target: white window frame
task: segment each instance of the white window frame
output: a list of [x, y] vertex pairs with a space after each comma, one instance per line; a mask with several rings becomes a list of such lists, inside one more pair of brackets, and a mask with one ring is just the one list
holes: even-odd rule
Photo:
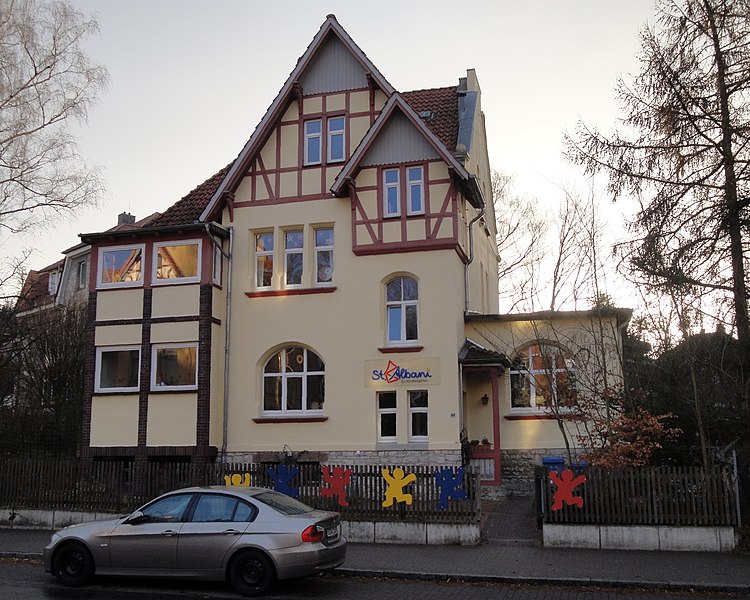
[[212, 281], [215, 285], [220, 286], [222, 285], [223, 268], [223, 254], [221, 242], [214, 240], [213, 248], [214, 254], [213, 253], [212, 274]]
[[[407, 393], [408, 410], [409, 442], [429, 442], [429, 395], [427, 390], [409, 390]], [[413, 431], [413, 414], [425, 414], [427, 419], [427, 427], [428, 435], [423, 436], [414, 434]], [[412, 394], [418, 394], [416, 393], [423, 394], [427, 397], [427, 407], [411, 407]]]
[[[201, 277], [202, 255], [202, 239], [192, 239], [186, 240], [166, 241], [154, 243], [153, 247], [152, 270], [152, 285], [156, 286], [167, 285], [172, 285], [199, 282]], [[157, 278], [158, 262], [158, 257], [159, 249], [172, 246], [186, 246], [188, 245], [197, 245], [197, 256], [196, 275], [192, 276], [171, 278]]]
[[[262, 364], [262, 379], [261, 402], [262, 414], [266, 416], [319, 416], [324, 414], [324, 408], [313, 409], [308, 407], [308, 376], [322, 376], [325, 386], [325, 363], [318, 353], [303, 346], [295, 344], [290, 344], [276, 350], [266, 357]], [[281, 395], [281, 402], [282, 406], [280, 410], [270, 410], [265, 408], [265, 382], [267, 378], [275, 378], [281, 377], [282, 390]], [[302, 409], [287, 409], [287, 383], [290, 378], [301, 379], [302, 387]], [[289, 372], [286, 368], [287, 350], [294, 347], [301, 348], [304, 352], [304, 363], [302, 371]], [[277, 353], [281, 353], [281, 373], [266, 373], [266, 365]], [[323, 363], [323, 371], [308, 371], [308, 352], [313, 352]], [[323, 406], [327, 399], [323, 398]]]
[[55, 296], [58, 290], [60, 279], [60, 271], [50, 271], [48, 275], [48, 292], [50, 296]]
[[[407, 215], [421, 215], [425, 213], [425, 198], [424, 194], [425, 190], [424, 181], [424, 167], [421, 165], [413, 165], [411, 166], [407, 166], [405, 175], [407, 199]], [[412, 198], [413, 186], [417, 186], [420, 191], [420, 206], [415, 210], [412, 205], [413, 197]], [[413, 170], [419, 170], [420, 174], [420, 178], [416, 181], [412, 181], [410, 178], [410, 172]]]
[[[196, 390], [198, 386], [198, 373], [199, 365], [198, 342], [192, 342], [190, 343], [168, 343], [152, 344], [151, 349], [151, 363], [150, 386], [151, 391], [183, 391]], [[156, 378], [158, 361], [157, 354], [159, 350], [194, 348], [196, 359], [194, 378], [193, 384], [177, 385], [157, 385]]]
[[[322, 119], [313, 119], [305, 120], [303, 124], [304, 134], [304, 165], [318, 165], [322, 163], [323, 150], [322, 141]], [[309, 141], [317, 138], [319, 146], [319, 156], [317, 160], [311, 160], [309, 156]], [[314, 123], [318, 123], [320, 131], [311, 133], [308, 130], [308, 125]]]
[[[134, 392], [138, 392], [140, 388], [140, 371], [142, 356], [141, 345], [125, 345], [123, 346], [102, 346], [96, 347], [95, 370], [95, 376], [94, 389], [95, 393], [111, 393]], [[101, 377], [102, 355], [105, 352], [130, 352], [128, 351], [138, 351], [137, 385], [132, 387], [101, 387]]]
[[[398, 396], [396, 390], [389, 390], [385, 391], [380, 391], [376, 392], [377, 426], [377, 438], [379, 442], [386, 443], [393, 443], [397, 442], [398, 430]], [[382, 433], [382, 415], [392, 414], [396, 416], [396, 434], [393, 436], [384, 436]], [[388, 394], [392, 394], [396, 400], [395, 406], [386, 408], [381, 408], [380, 403], [381, 395], [385, 395]]]
[[77, 290], [86, 289], [88, 282], [88, 259], [83, 259], [77, 262]]
[[[419, 283], [416, 278], [406, 275], [400, 275], [389, 279], [385, 285], [386, 315], [386, 340], [388, 345], [396, 346], [399, 345], [413, 345], [418, 343], [419, 337]], [[403, 281], [402, 284], [402, 298], [399, 300], [388, 300], [388, 285], [397, 279], [409, 279], [415, 282], [417, 286], [417, 296], [415, 300], [407, 300], [403, 299]], [[406, 338], [407, 305], [416, 307], [417, 334], [415, 338], [411, 339]], [[399, 307], [401, 316], [400, 323], [400, 332], [399, 339], [390, 339], [390, 309], [394, 307]]]
[[[302, 287], [304, 279], [305, 247], [305, 237], [304, 228], [291, 228], [283, 230], [284, 248], [284, 283], [286, 288], [297, 288]], [[289, 283], [288, 260], [291, 255], [299, 255], [301, 259], [302, 269], [299, 283]], [[299, 233], [302, 237], [302, 246], [298, 248], [289, 248], [287, 245], [287, 233]]]
[[[334, 265], [335, 232], [333, 226], [318, 226], [313, 229], [315, 277], [315, 285], [323, 287], [333, 285]], [[318, 258], [321, 252], [330, 252], [330, 276], [327, 281], [321, 279], [320, 269]], [[317, 245], [317, 231], [331, 230], [333, 244], [329, 245]]]
[[[400, 168], [389, 168], [382, 171], [383, 195], [383, 213], [384, 217], [397, 217], [401, 215], [401, 190], [400, 186], [401, 178]], [[388, 192], [391, 189], [395, 189], [396, 193], [396, 208], [395, 212], [389, 211]], [[388, 173], [396, 173], [396, 182], [387, 182]]]
[[[270, 289], [273, 285], [273, 275], [275, 268], [274, 252], [276, 244], [276, 232], [273, 230], [266, 230], [262, 231], [257, 231], [253, 232], [254, 255], [255, 289]], [[270, 255], [272, 263], [271, 282], [267, 285], [262, 284], [260, 279], [261, 271], [259, 268], [259, 257], [268, 257]], [[272, 237], [272, 246], [270, 250], [257, 250], [257, 241], [258, 237], [270, 233]]]
[[[97, 289], [119, 288], [126, 287], [142, 287], [144, 283], [144, 276], [146, 256], [145, 249], [145, 244], [133, 244], [129, 245], [122, 245], [99, 247], [98, 252], [97, 277]], [[109, 252], [123, 251], [124, 250], [139, 250], [141, 263], [140, 278], [134, 281], [116, 282], [103, 282], [102, 277], [104, 265], [104, 255]]]
[[[575, 384], [576, 369], [574, 362], [561, 347], [553, 343], [546, 343], [542, 341], [536, 341], [521, 347], [518, 353], [527, 352], [526, 361], [522, 369], [518, 369], [515, 364], [511, 367], [510, 374], [511, 378], [515, 376], [523, 377], [528, 381], [529, 391], [529, 406], [513, 406], [512, 389], [509, 400], [512, 413], [538, 414], [551, 410], [566, 412], [572, 410], [572, 406], [558, 406], [557, 379], [557, 373], [565, 373], [570, 379], [571, 375]], [[533, 363], [534, 354], [529, 350], [534, 347], [555, 349], [555, 354], [551, 357], [555, 366], [534, 370]], [[536, 375], [550, 379], [550, 391], [552, 395], [552, 405], [542, 404], [536, 404], [536, 398], [537, 390]], [[562, 357], [564, 367], [560, 368], [556, 366], [558, 356]]]
[[[337, 116], [332, 116], [327, 118], [327, 162], [332, 163], [345, 161], [346, 155], [346, 119], [344, 115], [339, 115]], [[332, 141], [335, 136], [340, 136], [342, 141], [341, 142], [342, 153], [341, 157], [332, 157], [332, 150], [333, 146]], [[341, 119], [342, 124], [341, 129], [333, 130], [331, 128], [331, 122]]]

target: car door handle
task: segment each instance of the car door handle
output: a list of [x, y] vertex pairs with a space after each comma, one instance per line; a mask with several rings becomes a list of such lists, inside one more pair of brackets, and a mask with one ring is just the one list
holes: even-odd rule
[[239, 535], [240, 533], [240, 531], [235, 529], [228, 529], [221, 532], [225, 535]]
[[175, 535], [177, 533], [173, 530], [166, 530], [161, 533], [162, 536], [170, 537]]

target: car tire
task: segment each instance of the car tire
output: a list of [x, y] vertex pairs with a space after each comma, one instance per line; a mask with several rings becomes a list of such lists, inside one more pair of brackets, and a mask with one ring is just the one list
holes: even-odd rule
[[229, 565], [228, 576], [229, 581], [236, 591], [247, 596], [259, 596], [270, 590], [276, 581], [276, 575], [274, 566], [270, 558], [261, 551], [243, 551], [234, 557]]
[[94, 574], [95, 568], [93, 559], [87, 548], [80, 543], [70, 542], [61, 546], [55, 553], [52, 572], [63, 585], [71, 587], [77, 587], [82, 586], [90, 582]]

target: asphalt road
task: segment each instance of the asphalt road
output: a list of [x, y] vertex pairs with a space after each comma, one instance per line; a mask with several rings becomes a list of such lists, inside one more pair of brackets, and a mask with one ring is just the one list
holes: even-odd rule
[[[330, 575], [281, 583], [266, 599], [381, 600], [385, 598], [407, 598], [411, 600], [676, 600], [713, 600], [746, 597], [727, 594], [692, 594], [688, 592], [674, 593], [623, 589], [617, 590], [598, 588], [552, 588], [541, 586], [498, 584], [469, 584], [456, 581], [434, 582], [351, 578]], [[226, 584], [116, 578], [97, 578], [93, 585], [78, 589], [64, 588], [45, 572], [39, 563], [7, 560], [0, 560], [0, 600], [71, 600], [75, 599], [100, 600], [164, 600], [235, 599], [241, 598]]]

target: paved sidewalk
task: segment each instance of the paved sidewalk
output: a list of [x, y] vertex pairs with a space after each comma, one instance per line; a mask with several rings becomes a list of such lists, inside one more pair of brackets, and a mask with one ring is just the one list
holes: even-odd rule
[[[478, 546], [437, 546], [350, 544], [345, 565], [336, 571], [343, 575], [421, 579], [457, 579], [524, 583], [621, 585], [663, 589], [691, 589], [711, 591], [721, 590], [750, 593], [750, 553], [709, 553], [628, 551], [542, 548], [531, 540], [490, 541]], [[0, 529], [0, 558], [16, 557], [38, 559], [50, 536], [50, 531], [11, 529]]]

